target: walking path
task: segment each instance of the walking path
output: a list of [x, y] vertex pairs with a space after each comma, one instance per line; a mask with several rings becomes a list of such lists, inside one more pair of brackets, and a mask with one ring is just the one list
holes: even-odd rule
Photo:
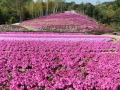
[[117, 43], [118, 43], [119, 39], [120, 41], [120, 36], [118, 35], [105, 34], [101, 35], [104, 36], [109, 36], [114, 38], [116, 39], [112, 42]]

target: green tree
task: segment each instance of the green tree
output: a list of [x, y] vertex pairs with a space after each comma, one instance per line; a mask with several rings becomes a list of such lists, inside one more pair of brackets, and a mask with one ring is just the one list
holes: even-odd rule
[[118, 24], [120, 21], [120, 8], [118, 8], [115, 12], [114, 19]]
[[85, 14], [89, 15], [87, 16], [93, 17], [93, 13], [94, 7], [91, 3], [87, 3], [86, 6]]
[[33, 0], [3, 0], [2, 2], [2, 6], [7, 8], [7, 9], [13, 13], [14, 13], [15, 16], [15, 14], [19, 16], [20, 22], [23, 20], [24, 14], [25, 6], [27, 2], [31, 2]]
[[93, 17], [97, 20], [99, 20], [99, 15], [100, 11], [99, 7], [95, 7], [93, 11]]
[[0, 24], [4, 23], [3, 14], [1, 10], [0, 11]]
[[83, 2], [79, 5], [80, 13], [84, 13], [85, 12], [84, 9], [84, 3]]
[[116, 3], [119, 8], [120, 6], [120, 0], [115, 0], [115, 4]]

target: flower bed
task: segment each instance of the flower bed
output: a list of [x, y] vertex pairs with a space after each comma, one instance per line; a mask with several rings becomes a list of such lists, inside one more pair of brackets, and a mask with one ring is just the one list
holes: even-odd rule
[[65, 35], [63, 34], [57, 34], [59, 33], [55, 34], [51, 33], [47, 34], [48, 33], [44, 34], [40, 34], [30, 33], [25, 34], [27, 33], [14, 33], [10, 34], [12, 33], [8, 34], [10, 33], [6, 34], [2, 33], [0, 35], [0, 40], [24, 40], [25, 41], [30, 40], [34, 41], [32, 40], [39, 41], [96, 41], [94, 42], [101, 41], [106, 41], [104, 42], [108, 41], [112, 41], [113, 39], [114, 38], [103, 36], [89, 35], [80, 35], [78, 34], [79, 35], [72, 34], [74, 35], [70, 34], [72, 35], [66, 33]]
[[73, 13], [62, 13], [58, 14], [53, 14], [49, 16], [46, 16], [36, 19], [25, 21], [20, 24], [21, 26], [26, 27], [34, 28], [36, 32], [37, 31], [46, 31], [61, 32], [86, 32], [90, 31], [88, 32], [92, 31], [97, 32], [99, 31], [100, 33], [109, 32], [111, 31], [111, 28], [102, 26], [97, 23], [94, 19], [91, 19], [87, 18], [87, 16], [77, 14]]
[[[70, 40], [65, 41], [53, 41], [45, 40], [47, 41], [37, 40], [29, 40], [35, 38], [35, 36], [39, 38], [36, 39], [39, 39], [42, 35], [42, 38], [49, 38], [44, 36], [47, 36], [43, 34], [29, 34], [21, 34], [17, 33], [19, 34], [12, 34], [14, 35], [8, 34], [1, 36], [4, 34], [0, 34], [0, 38], [5, 38], [0, 40], [0, 89], [3, 90], [5, 89], [10, 90], [93, 90], [117, 90], [120, 86], [120, 78], [119, 80], [120, 72], [120, 47], [120, 43], [116, 44], [106, 41], [75, 41], [70, 42]], [[60, 35], [54, 34], [50, 36], [55, 38]], [[14, 38], [19, 38], [17, 39], [26, 38], [26, 40], [14, 40]], [[11, 36], [11, 40], [5, 39]], [[81, 36], [77, 35], [75, 36], [81, 38], [83, 37], [80, 35]], [[64, 38], [69, 39], [66, 34]], [[91, 36], [93, 38], [93, 37], [97, 38], [97, 36]], [[99, 38], [97, 39], [103, 38], [98, 36]], [[91, 37], [87, 36], [86, 37], [89, 37], [88, 40]], [[25, 37], [25, 36], [29, 36], [30, 37]], [[84, 35], [83, 38], [85, 38], [85, 37]], [[19, 37], [16, 36], [18, 35]]]

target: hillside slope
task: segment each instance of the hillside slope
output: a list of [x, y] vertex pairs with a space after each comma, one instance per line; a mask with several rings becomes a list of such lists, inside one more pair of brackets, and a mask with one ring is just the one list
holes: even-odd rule
[[109, 27], [105, 27], [98, 24], [95, 20], [91, 18], [86, 18], [88, 17], [84, 15], [80, 15], [75, 13], [61, 13], [59, 14], [52, 14], [48, 16], [46, 16], [39, 18], [35, 19], [22, 22], [20, 25], [24, 27], [28, 27], [33, 29], [36, 30], [44, 31], [45, 30], [52, 31], [67, 32], [79, 32], [90, 31], [94, 30], [92, 31], [103, 31], [107, 32], [111, 30]]

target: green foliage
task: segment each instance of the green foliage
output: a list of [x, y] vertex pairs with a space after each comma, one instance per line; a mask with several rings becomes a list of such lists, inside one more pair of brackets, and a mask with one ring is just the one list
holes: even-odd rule
[[87, 3], [86, 6], [85, 14], [91, 17], [93, 17], [93, 11], [95, 7], [90, 3]]
[[114, 19], [117, 23], [120, 22], [120, 8], [118, 8], [115, 12]]
[[0, 23], [1, 25], [4, 21], [2, 11], [0, 9]]
[[93, 17], [97, 20], [99, 20], [99, 16], [98, 16], [100, 11], [98, 7], [94, 7], [96, 8], [93, 10]]
[[9, 22], [9, 24], [16, 23], [16, 21], [15, 17], [11, 16], [13, 17], [10, 17]]
[[120, 0], [115, 0], [115, 4], [116, 3], [119, 8], [120, 6]]
[[10, 19], [13, 15], [14, 17], [19, 16], [20, 21], [22, 21], [23, 17], [24, 18], [25, 4], [32, 1], [33, 0], [3, 0], [1, 3], [1, 7], [4, 8], [6, 8], [12, 16], [10, 16]]

